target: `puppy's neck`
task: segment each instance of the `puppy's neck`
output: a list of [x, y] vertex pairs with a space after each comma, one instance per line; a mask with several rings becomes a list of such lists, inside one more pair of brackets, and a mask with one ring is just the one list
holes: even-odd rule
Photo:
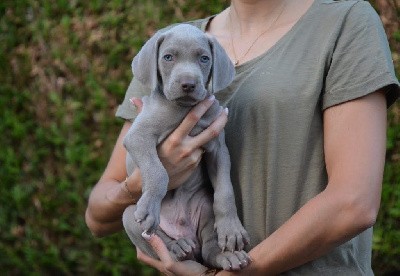
[[176, 111], [183, 112], [187, 112], [194, 106], [187, 106], [181, 105], [176, 101], [172, 101], [168, 100], [162, 90], [156, 88], [151, 94], [150, 96], [158, 102], [160, 103], [160, 107], [163, 106], [161, 107], [172, 109]]
[[[173, 105], [180, 108], [187, 108], [189, 109], [193, 107], [199, 103], [200, 102], [187, 103], [177, 100], [170, 100], [166, 98], [165, 94], [162, 89], [162, 86], [160, 85], [159, 84], [157, 88], [153, 90], [152, 95], [153, 95], [157, 98], [163, 102], [163, 104], [170, 105], [172, 104]], [[207, 95], [211, 95], [212, 94], [208, 92]]]

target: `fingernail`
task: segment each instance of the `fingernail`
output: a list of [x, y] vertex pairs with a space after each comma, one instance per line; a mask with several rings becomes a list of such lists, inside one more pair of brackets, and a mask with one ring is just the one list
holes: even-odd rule
[[215, 96], [213, 95], [212, 95], [208, 97], [209, 102], [210, 101], [214, 101], [215, 100]]
[[224, 112], [228, 115], [229, 114], [229, 110], [227, 106], [225, 109], [224, 107]]
[[138, 98], [133, 97], [128, 100], [130, 101], [132, 105], [136, 106], [135, 102], [133, 101], [137, 99]]

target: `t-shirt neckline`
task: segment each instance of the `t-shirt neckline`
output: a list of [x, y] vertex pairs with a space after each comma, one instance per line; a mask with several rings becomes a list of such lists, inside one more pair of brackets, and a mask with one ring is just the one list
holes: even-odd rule
[[[286, 41], [294, 34], [296, 33], [296, 30], [300, 28], [303, 23], [310, 15], [314, 9], [316, 5], [321, 1], [315, 0], [313, 2], [307, 10], [297, 21], [278, 41], [263, 53], [258, 56], [239, 65], [235, 67], [236, 71], [239, 72], [246, 70], [248, 67], [252, 67], [257, 62], [265, 57], [270, 55]], [[201, 31], [205, 32], [207, 27], [211, 21], [216, 15], [213, 15], [206, 18], [201, 26]]]

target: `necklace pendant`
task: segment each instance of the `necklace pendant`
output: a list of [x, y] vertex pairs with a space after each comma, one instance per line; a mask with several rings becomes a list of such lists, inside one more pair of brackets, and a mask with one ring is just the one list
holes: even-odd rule
[[234, 63], [235, 67], [236, 66], [239, 64], [239, 60], [235, 60]]

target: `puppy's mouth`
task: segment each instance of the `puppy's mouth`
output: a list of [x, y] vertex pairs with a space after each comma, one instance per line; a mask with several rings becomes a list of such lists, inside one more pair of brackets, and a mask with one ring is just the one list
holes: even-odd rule
[[184, 97], [180, 97], [174, 100], [178, 105], [187, 107], [191, 107], [197, 104], [200, 100], [197, 99], [189, 96], [182, 96]]

